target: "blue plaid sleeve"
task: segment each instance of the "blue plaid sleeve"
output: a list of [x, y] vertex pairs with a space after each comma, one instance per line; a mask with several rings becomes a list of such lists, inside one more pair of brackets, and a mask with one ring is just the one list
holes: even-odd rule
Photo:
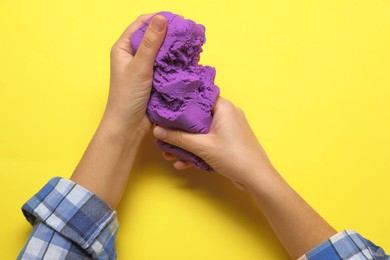
[[340, 232], [318, 246], [297, 260], [324, 260], [322, 259], [331, 260], [347, 259], [360, 260], [374, 259], [381, 260], [390, 260], [390, 256], [386, 255], [383, 249], [377, 246], [370, 241], [364, 238], [356, 232], [348, 230], [343, 230], [345, 231]]
[[33, 197], [23, 205], [22, 210], [26, 218], [34, 227], [25, 246], [24, 246], [17, 259], [116, 259], [115, 240], [118, 227], [116, 212], [112, 209], [103, 201], [95, 195], [81, 186], [62, 178], [56, 177], [51, 180]]

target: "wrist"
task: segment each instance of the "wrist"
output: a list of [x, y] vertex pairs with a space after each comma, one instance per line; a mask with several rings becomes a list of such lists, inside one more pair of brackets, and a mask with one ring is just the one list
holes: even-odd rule
[[139, 126], [133, 126], [129, 124], [122, 123], [123, 120], [117, 119], [104, 115], [99, 125], [97, 132], [103, 135], [107, 138], [117, 143], [125, 146], [129, 148], [137, 148], [145, 136], [146, 132], [142, 130]]
[[124, 192], [128, 177], [143, 136], [135, 131], [124, 131], [124, 128], [118, 126], [115, 120], [108, 118], [103, 118], [80, 162], [72, 175], [71, 180], [91, 191], [109, 204], [113, 209], [117, 206]]
[[274, 187], [275, 182], [278, 182], [278, 180], [282, 180], [282, 177], [280, 175], [272, 165], [268, 165], [266, 166], [262, 166], [251, 168], [247, 175], [249, 178], [244, 183], [245, 187], [247, 188], [248, 192], [252, 194], [259, 193], [265, 194], [267, 193], [271, 193], [275, 192]]

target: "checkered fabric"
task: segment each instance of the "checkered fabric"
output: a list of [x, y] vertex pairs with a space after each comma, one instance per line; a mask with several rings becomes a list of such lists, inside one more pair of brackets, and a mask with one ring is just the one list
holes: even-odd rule
[[337, 260], [341, 259], [360, 260], [374, 259], [379, 260], [390, 260], [390, 256], [386, 255], [384, 251], [379, 247], [372, 243], [371, 241], [367, 240], [357, 233], [349, 230], [345, 230], [333, 236], [329, 239], [321, 244], [297, 260]]
[[[21, 208], [26, 218], [34, 227], [25, 246], [24, 246], [17, 259], [116, 259], [115, 241], [118, 225], [115, 211], [95, 195], [84, 188], [68, 180], [57, 177], [51, 180], [33, 197]], [[345, 230], [332, 237], [303, 256], [298, 260], [320, 260], [347, 259], [354, 260], [367, 259], [390, 260], [389, 256], [380, 248], [353, 231]]]
[[115, 240], [118, 227], [116, 212], [112, 209], [103, 201], [95, 195], [81, 186], [60, 177], [56, 177], [51, 180], [33, 197], [23, 205], [22, 210], [26, 218], [34, 227], [25, 246], [24, 246], [17, 259], [116, 259]]

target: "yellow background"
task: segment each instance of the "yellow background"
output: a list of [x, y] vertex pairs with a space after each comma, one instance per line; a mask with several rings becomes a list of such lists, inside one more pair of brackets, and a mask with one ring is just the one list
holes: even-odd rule
[[[217, 67], [216, 83], [221, 87], [221, 94], [244, 109], [253, 128], [276, 167], [292, 186], [337, 229], [355, 229], [390, 252], [390, 199], [390, 4], [389, 0], [263, 1], [212, 1], [208, 0], [130, 1], [26, 1], [0, 0], [0, 160], [1, 206], [0, 259], [13, 259], [22, 247], [31, 228], [21, 215], [20, 206], [53, 176], [69, 177], [82, 155], [100, 120], [108, 93], [110, 47], [127, 25], [140, 14], [163, 10], [179, 13], [206, 26], [207, 40], [200, 63]], [[231, 183], [216, 174], [193, 171], [177, 172], [161, 158], [152, 138], [148, 136], [141, 150], [127, 192], [119, 210], [120, 229], [117, 241], [119, 259], [147, 260], [154, 259], [287, 259], [286, 255], [255, 205], [246, 194], [235, 189]]]

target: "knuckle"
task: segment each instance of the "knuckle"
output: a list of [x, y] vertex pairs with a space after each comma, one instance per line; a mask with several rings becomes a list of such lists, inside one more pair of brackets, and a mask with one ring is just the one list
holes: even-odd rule
[[136, 20], [137, 21], [139, 21], [144, 22], [145, 20], [145, 18], [146, 14], [141, 14], [143, 15], [139, 15]]
[[241, 116], [245, 116], [245, 113], [243, 109], [239, 107], [237, 107], [237, 110]]
[[233, 103], [230, 101], [226, 99], [224, 99], [224, 105], [227, 106], [233, 106]]
[[182, 144], [183, 139], [183, 135], [178, 131], [174, 131], [173, 134], [173, 140], [175, 144]]
[[143, 38], [142, 43], [143, 46], [149, 49], [153, 47], [154, 43], [154, 40], [152, 36], [151, 38], [151, 35], [146, 33]]
[[117, 49], [116, 44], [115, 44], [111, 47], [110, 51], [110, 55], [111, 57], [115, 56]]
[[143, 23], [145, 23], [150, 16], [150, 14], [144, 14], [140, 15], [137, 19], [138, 21], [138, 19]]
[[234, 104], [229, 101], [226, 100], [226, 102], [224, 104], [225, 109], [229, 111], [233, 111], [235, 108]]

